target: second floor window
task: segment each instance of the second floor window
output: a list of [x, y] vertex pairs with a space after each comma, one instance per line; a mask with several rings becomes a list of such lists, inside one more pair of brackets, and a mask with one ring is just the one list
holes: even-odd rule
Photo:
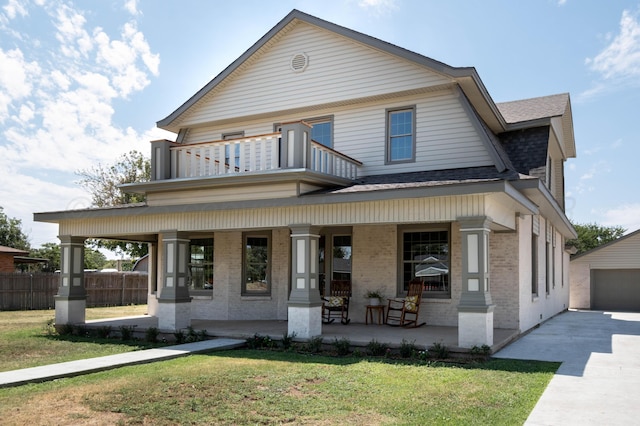
[[404, 162], [413, 161], [415, 156], [415, 108], [412, 107], [394, 110], [388, 110], [387, 115], [387, 162]]

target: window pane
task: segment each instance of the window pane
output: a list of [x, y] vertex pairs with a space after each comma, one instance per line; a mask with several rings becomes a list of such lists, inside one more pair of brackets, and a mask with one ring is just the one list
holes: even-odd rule
[[331, 132], [331, 120], [326, 122], [322, 122], [312, 123], [311, 139], [323, 145], [328, 147], [332, 147]]
[[413, 130], [413, 110], [404, 110], [402, 111], [393, 111], [389, 113], [389, 138], [388, 142], [389, 156], [389, 161], [407, 160], [411, 160], [413, 157], [414, 128]]
[[213, 289], [214, 279], [213, 273], [214, 271], [213, 267], [214, 261], [213, 255], [214, 251], [213, 239], [195, 239], [190, 242], [189, 274], [190, 290], [209, 290]]
[[430, 232], [408, 232], [403, 234], [403, 268], [402, 272], [403, 288], [406, 292], [410, 281], [417, 279], [423, 282], [425, 292], [449, 292], [449, 252], [448, 231], [432, 231]]
[[268, 237], [247, 237], [246, 241], [245, 260], [245, 275], [246, 279], [245, 286], [245, 292], [250, 293], [266, 293], [269, 291], [268, 272]]
[[351, 235], [347, 236], [333, 236], [333, 257], [332, 268], [333, 266], [332, 277], [333, 280], [351, 280], [351, 256], [352, 252], [351, 241]]

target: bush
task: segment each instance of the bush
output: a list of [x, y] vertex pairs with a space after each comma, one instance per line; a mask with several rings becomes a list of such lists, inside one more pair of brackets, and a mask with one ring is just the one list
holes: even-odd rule
[[306, 347], [308, 352], [313, 353], [319, 353], [322, 349], [323, 340], [322, 336], [316, 336], [312, 338], [311, 338], [307, 344]]
[[124, 326], [124, 325], [119, 327], [120, 335], [122, 341], [126, 341], [133, 340], [133, 336], [134, 328], [136, 326]]
[[412, 358], [417, 355], [418, 350], [417, 346], [415, 344], [415, 340], [409, 342], [404, 339], [403, 339], [400, 346], [399, 351], [399, 353], [402, 358]]
[[74, 325], [72, 324], [63, 324], [61, 325], [56, 327], [59, 335], [66, 336], [72, 335], [74, 331]]
[[112, 330], [111, 326], [105, 325], [107, 326], [101, 326], [96, 329], [96, 333], [98, 337], [104, 339], [108, 339], [110, 335]]
[[174, 335], [176, 345], [177, 344], [181, 344], [185, 343], [186, 339], [186, 336], [184, 331], [182, 330], [177, 330], [177, 331], [173, 333]]
[[159, 329], [155, 327], [150, 327], [146, 329], [145, 334], [145, 341], [151, 343], [156, 343], [158, 340], [158, 336], [160, 333]]
[[444, 344], [436, 342], [434, 342], [434, 344], [429, 348], [429, 352], [430, 352], [432, 356], [438, 359], [444, 359], [448, 358], [449, 354], [449, 350]]
[[371, 356], [383, 356], [387, 354], [387, 349], [389, 349], [388, 344], [379, 342], [375, 339], [372, 339], [367, 345], [367, 353]]
[[335, 338], [334, 341], [333, 345], [336, 350], [338, 355], [341, 356], [345, 356], [349, 354], [351, 345], [350, 340], [346, 338], [343, 338], [339, 339]]
[[246, 344], [249, 349], [254, 349], [273, 348], [274, 344], [273, 340], [268, 336], [262, 336], [256, 333], [253, 337], [246, 339]]
[[470, 350], [470, 354], [477, 358], [484, 359], [488, 358], [488, 357], [491, 353], [491, 347], [485, 344], [479, 347], [474, 345]]
[[294, 337], [295, 339], [296, 334], [295, 332], [291, 334], [284, 333], [283, 335], [282, 342], [282, 346], [284, 350], [288, 350], [292, 348], [293, 342]]

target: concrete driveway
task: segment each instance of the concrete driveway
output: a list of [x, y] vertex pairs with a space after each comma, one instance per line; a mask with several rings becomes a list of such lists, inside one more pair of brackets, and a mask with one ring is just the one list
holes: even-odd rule
[[592, 311], [571, 311], [558, 315], [494, 355], [499, 358], [522, 359], [563, 362], [527, 420], [526, 425], [623, 425], [640, 424], [640, 313], [627, 313]]

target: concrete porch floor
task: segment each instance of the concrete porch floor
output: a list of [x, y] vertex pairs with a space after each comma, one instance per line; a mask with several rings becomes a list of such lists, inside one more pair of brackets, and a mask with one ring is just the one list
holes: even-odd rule
[[[337, 321], [331, 324], [323, 324], [322, 329], [323, 343], [332, 344], [335, 339], [347, 338], [353, 346], [365, 346], [374, 339], [381, 343], [385, 343], [392, 347], [399, 347], [402, 341], [412, 342], [421, 349], [425, 349], [436, 343], [444, 344], [451, 352], [468, 352], [458, 347], [458, 327], [434, 326], [426, 325], [416, 328], [406, 328], [394, 327], [386, 325], [355, 323], [344, 325]], [[287, 321], [248, 321], [192, 320], [192, 326], [196, 331], [205, 330], [208, 336], [242, 339], [246, 339], [255, 335], [268, 336], [275, 340], [281, 340], [288, 330]], [[120, 326], [134, 326], [134, 332], [139, 336], [144, 336], [144, 331], [150, 327], [157, 327], [157, 317], [141, 316], [95, 320], [85, 322], [88, 327], [95, 328], [102, 326], [111, 326], [115, 333]], [[492, 353], [496, 352], [518, 337], [518, 331], [511, 329], [494, 329], [494, 343], [492, 347]]]

